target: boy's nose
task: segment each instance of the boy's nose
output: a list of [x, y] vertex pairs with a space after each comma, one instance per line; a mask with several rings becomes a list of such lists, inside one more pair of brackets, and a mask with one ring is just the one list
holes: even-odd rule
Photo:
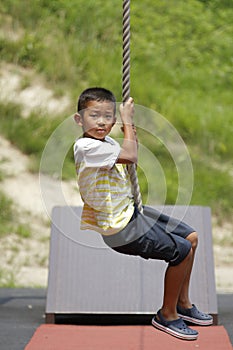
[[103, 117], [101, 116], [100, 116], [97, 121], [98, 125], [104, 125], [105, 123], [105, 121]]

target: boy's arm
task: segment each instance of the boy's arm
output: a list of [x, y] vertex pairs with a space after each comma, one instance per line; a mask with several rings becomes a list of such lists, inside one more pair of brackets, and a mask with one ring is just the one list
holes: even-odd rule
[[137, 143], [136, 130], [133, 123], [134, 105], [134, 103], [133, 98], [130, 97], [125, 103], [120, 105], [120, 114], [123, 126], [124, 138], [121, 148], [121, 149], [117, 162], [118, 163], [128, 164], [133, 163], [137, 163]]

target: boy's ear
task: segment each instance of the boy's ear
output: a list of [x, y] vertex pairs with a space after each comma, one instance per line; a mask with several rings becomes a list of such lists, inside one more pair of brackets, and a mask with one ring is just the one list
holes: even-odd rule
[[76, 113], [75, 112], [74, 118], [75, 122], [80, 126], [83, 126], [83, 122], [82, 117], [80, 114]]

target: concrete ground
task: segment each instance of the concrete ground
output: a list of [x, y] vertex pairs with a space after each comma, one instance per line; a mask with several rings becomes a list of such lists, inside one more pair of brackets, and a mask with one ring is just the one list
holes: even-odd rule
[[[45, 322], [44, 314], [46, 298], [46, 289], [8, 289], [2, 288], [0, 291], [0, 350], [23, 350], [33, 335], [38, 326]], [[228, 334], [232, 344], [233, 344], [233, 294], [218, 294], [218, 306], [219, 324], [224, 326]]]

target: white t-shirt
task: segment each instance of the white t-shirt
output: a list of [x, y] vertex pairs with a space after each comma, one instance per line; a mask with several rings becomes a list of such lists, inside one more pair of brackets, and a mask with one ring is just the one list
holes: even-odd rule
[[119, 144], [107, 135], [104, 141], [88, 138], [81, 138], [76, 141], [74, 147], [74, 155], [78, 179], [78, 183], [81, 195], [84, 202], [81, 224], [81, 229], [92, 229], [99, 232], [104, 235], [110, 235], [118, 232], [126, 226], [130, 219], [134, 211], [134, 207], [129, 176], [125, 165], [115, 163], [118, 157], [121, 149]]

